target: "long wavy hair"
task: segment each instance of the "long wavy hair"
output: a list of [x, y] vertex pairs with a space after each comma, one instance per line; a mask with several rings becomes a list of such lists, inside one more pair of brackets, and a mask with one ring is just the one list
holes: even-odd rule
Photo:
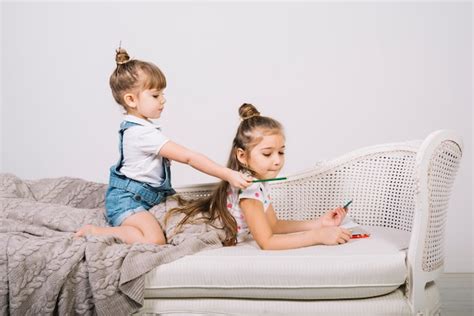
[[[172, 214], [181, 213], [185, 215], [175, 228], [179, 229], [187, 223], [199, 221], [204, 221], [217, 228], [223, 229], [227, 239], [222, 243], [226, 246], [236, 245], [237, 239], [237, 225], [235, 219], [227, 208], [227, 198], [230, 187], [229, 183], [225, 181], [221, 181], [208, 197], [190, 201], [177, 197], [180, 206], [169, 211], [166, 216], [165, 223]], [[277, 134], [284, 135], [284, 131], [282, 125], [277, 121], [269, 117], [261, 116], [260, 113], [252, 104], [244, 103], [239, 108], [239, 114], [241, 121], [233, 140], [227, 164], [227, 167], [233, 170], [253, 173], [247, 166], [243, 165], [237, 158], [237, 151], [239, 148], [245, 151], [249, 155], [252, 149], [262, 140], [263, 136]]]

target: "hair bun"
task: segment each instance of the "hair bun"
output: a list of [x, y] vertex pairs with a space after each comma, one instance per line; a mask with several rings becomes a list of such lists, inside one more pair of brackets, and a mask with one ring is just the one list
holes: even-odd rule
[[126, 63], [131, 60], [126, 50], [122, 48], [118, 48], [116, 51], [116, 58], [115, 56], [116, 63], [117, 65], [121, 65]]
[[239, 109], [239, 115], [242, 120], [245, 120], [251, 118], [251, 117], [260, 116], [260, 112], [256, 109], [256, 107], [251, 104], [247, 103], [245, 103], [241, 105]]

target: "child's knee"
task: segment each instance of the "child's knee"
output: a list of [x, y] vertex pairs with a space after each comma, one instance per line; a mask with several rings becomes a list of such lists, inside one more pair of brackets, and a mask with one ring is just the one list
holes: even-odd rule
[[164, 236], [157, 234], [158, 235], [149, 236], [145, 236], [145, 242], [148, 243], [159, 245], [163, 245], [166, 244], [166, 240]]

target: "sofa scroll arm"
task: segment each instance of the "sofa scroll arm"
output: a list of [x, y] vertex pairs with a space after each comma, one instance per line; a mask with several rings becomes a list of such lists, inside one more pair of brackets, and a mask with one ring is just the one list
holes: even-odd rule
[[416, 184], [415, 203], [415, 210], [411, 237], [407, 256], [408, 276], [406, 294], [413, 314], [420, 315], [427, 315], [425, 288], [430, 282], [434, 282], [442, 272], [444, 261], [444, 244], [446, 223], [449, 199], [462, 155], [463, 144], [461, 139], [455, 132], [448, 130], [439, 130], [430, 134], [421, 145], [416, 158], [414, 175]]

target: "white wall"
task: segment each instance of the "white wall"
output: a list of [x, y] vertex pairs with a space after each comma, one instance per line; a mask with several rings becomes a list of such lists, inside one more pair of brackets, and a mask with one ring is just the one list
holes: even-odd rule
[[[287, 174], [308, 168], [319, 160], [330, 159], [363, 146], [422, 138], [440, 128], [456, 129], [465, 139], [465, 156], [454, 188], [448, 221], [446, 270], [450, 272], [473, 272], [472, 162], [472, 12], [470, 3], [310, 3], [270, 2], [216, 3], [211, 2], [141, 3], [35, 3], [4, 3], [2, 51], [3, 73], [3, 170], [30, 179], [46, 177], [73, 176], [103, 182], [107, 181], [108, 167], [117, 160], [117, 130], [120, 119], [120, 109], [113, 101], [108, 85], [108, 78], [114, 67], [114, 50], [120, 41], [133, 57], [156, 62], [165, 73], [169, 83], [166, 91], [167, 103], [162, 122], [165, 132], [175, 141], [204, 153], [221, 163], [225, 163], [233, 134], [238, 123], [237, 108], [243, 102], [251, 102], [258, 106], [262, 113], [277, 118], [285, 125], [287, 133]], [[173, 167], [173, 185], [216, 181], [189, 168], [175, 163]]]

